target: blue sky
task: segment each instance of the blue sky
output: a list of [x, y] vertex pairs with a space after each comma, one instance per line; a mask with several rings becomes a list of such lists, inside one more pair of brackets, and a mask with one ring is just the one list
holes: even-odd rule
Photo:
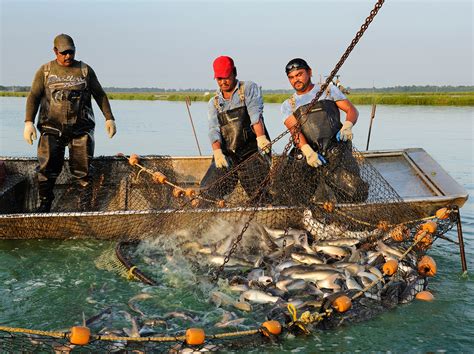
[[[131, 87], [194, 88], [213, 88], [212, 61], [217, 55], [229, 55], [234, 58], [240, 79], [255, 81], [265, 89], [290, 89], [283, 69], [286, 63], [294, 57], [304, 57], [314, 69], [315, 81], [330, 72], [373, 7], [375, 0], [341, 1], [336, 0], [304, 1], [235, 1], [231, 0], [209, 1], [57, 1], [0, 0], [0, 35], [1, 40], [0, 85], [30, 85], [35, 72], [41, 64], [53, 59], [52, 42], [55, 35], [62, 32], [70, 34], [76, 42], [77, 58], [91, 65], [96, 72], [103, 86]], [[387, 0], [372, 24], [340, 71], [343, 84], [353, 87], [380, 87], [402, 85], [473, 85], [473, 2], [469, 0], [449, 1], [423, 0]]]

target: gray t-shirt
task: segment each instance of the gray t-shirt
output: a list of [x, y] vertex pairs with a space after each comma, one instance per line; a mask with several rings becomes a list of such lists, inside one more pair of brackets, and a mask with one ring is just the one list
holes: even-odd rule
[[[311, 102], [315, 97], [317, 93], [320, 89], [320, 85], [316, 84], [310, 92], [300, 95], [294, 93], [293, 96], [295, 100], [295, 106], [293, 111], [290, 102], [290, 98], [284, 101], [281, 107], [281, 111], [283, 122], [291, 115], [292, 115], [294, 110], [298, 109], [299, 107], [307, 104]], [[337, 87], [331, 84], [329, 87], [329, 96], [327, 88], [324, 92], [318, 100], [331, 100], [335, 101], [346, 100], [347, 98]]]

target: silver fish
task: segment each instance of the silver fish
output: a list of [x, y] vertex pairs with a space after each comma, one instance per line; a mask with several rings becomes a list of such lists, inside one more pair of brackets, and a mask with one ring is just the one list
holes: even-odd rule
[[280, 298], [275, 296], [270, 295], [262, 291], [256, 290], [249, 290], [241, 294], [241, 301], [246, 300], [257, 303], [273, 303], [277, 302]]
[[314, 255], [309, 254], [305, 253], [301, 253], [293, 252], [295, 253], [291, 253], [291, 258], [301, 263], [306, 264], [324, 264], [323, 260]]

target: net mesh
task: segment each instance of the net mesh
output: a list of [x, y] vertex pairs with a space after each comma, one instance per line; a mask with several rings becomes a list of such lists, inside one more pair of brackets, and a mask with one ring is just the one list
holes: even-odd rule
[[[23, 202], [9, 205], [10, 210], [0, 217], [0, 229], [4, 236], [65, 238], [74, 235], [117, 239], [117, 246], [103, 253], [95, 262], [98, 268], [113, 271], [129, 279], [156, 285], [165, 260], [184, 259], [196, 282], [214, 284], [208, 299], [218, 307], [236, 312], [251, 323], [242, 328], [258, 327], [261, 319], [276, 320], [284, 325], [284, 332], [303, 333], [368, 319], [398, 304], [410, 302], [428, 286], [427, 275], [418, 271], [418, 264], [434, 241], [445, 234], [456, 223], [456, 215], [448, 209], [435, 217], [432, 210], [403, 200], [366, 158], [349, 143], [339, 143], [327, 155], [329, 163], [319, 168], [310, 168], [299, 151], [286, 149], [283, 154], [272, 159], [257, 153], [237, 165], [216, 173], [204, 183], [208, 162], [192, 165], [165, 157], [122, 156], [94, 160], [94, 180], [86, 190], [75, 186], [65, 170], [58, 181], [52, 214], [27, 213], [34, 210], [36, 190], [33, 169], [27, 164], [8, 164], [9, 172], [22, 187], [20, 197], [5, 187], [3, 195]], [[28, 334], [7, 330], [0, 332], [3, 347], [13, 350], [69, 350], [73, 347], [74, 351], [103, 350], [182, 351], [189, 347], [182, 338], [184, 330], [162, 330], [160, 339], [150, 339], [145, 343], [123, 333], [101, 334], [97, 328], [87, 346], [71, 346], [68, 336], [52, 338], [47, 334]], [[205, 351], [239, 348], [268, 343], [268, 338], [258, 331], [234, 336], [216, 338], [209, 336], [203, 344], [192, 348]], [[335, 311], [333, 300], [344, 294], [352, 300], [349, 311]], [[392, 275], [382, 273], [385, 262], [392, 259], [399, 260], [398, 270]], [[157, 314], [140, 311], [140, 316], [153, 317]], [[428, 221], [434, 221], [435, 229], [426, 226]], [[214, 326], [209, 322], [203, 321], [202, 326]]]

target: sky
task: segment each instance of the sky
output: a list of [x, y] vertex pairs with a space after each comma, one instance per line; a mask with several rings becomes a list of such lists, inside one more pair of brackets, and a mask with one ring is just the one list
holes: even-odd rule
[[[41, 0], [0, 0], [0, 85], [16, 85], [29, 86], [36, 71], [44, 63], [53, 59], [53, 38], [61, 32], [73, 36], [77, 48], [76, 59], [85, 61], [93, 68], [103, 87], [158, 87], [168, 89], [215, 88], [211, 63], [217, 56], [228, 55], [234, 58], [239, 79], [256, 81], [264, 89], [291, 89], [283, 69], [289, 60], [296, 57], [304, 58], [313, 69], [314, 81], [318, 82], [320, 77], [329, 74], [368, 16], [376, 1], [360, 0], [278, 1], [274, 0], [164, 1], [119, 1], [90, 0], [63, 1]], [[410, 85], [473, 85], [473, 0], [386, 0], [381, 10], [339, 72], [343, 84], [352, 88], [383, 87]]]

